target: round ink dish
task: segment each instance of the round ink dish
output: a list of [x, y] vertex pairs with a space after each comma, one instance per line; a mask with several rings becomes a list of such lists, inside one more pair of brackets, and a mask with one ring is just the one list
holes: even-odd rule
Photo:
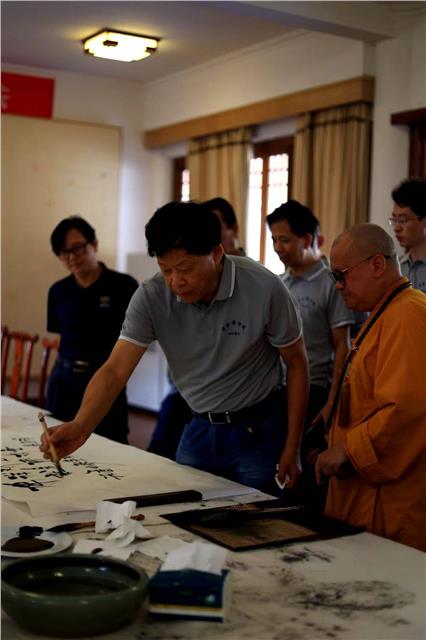
[[64, 551], [71, 546], [73, 541], [71, 535], [64, 533], [42, 532], [39, 536], [35, 536], [31, 538], [17, 537], [17, 533], [16, 528], [4, 528], [1, 533], [2, 542], [1, 551], [1, 556], [8, 558], [23, 558], [38, 557], [55, 554]]
[[141, 606], [147, 594], [148, 576], [143, 570], [130, 563], [104, 557], [82, 554], [60, 554], [55, 556], [35, 557], [11, 563], [2, 570], [1, 605], [4, 611], [20, 626], [34, 633], [60, 637], [73, 637], [90, 636], [108, 632], [118, 628], [131, 621]]

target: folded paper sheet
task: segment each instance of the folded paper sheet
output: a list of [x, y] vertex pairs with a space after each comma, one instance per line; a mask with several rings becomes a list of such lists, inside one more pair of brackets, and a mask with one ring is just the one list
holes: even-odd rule
[[187, 569], [192, 569], [221, 575], [223, 570], [228, 552], [227, 550], [214, 544], [199, 542], [188, 543], [181, 547], [170, 552], [159, 571], [173, 571]]

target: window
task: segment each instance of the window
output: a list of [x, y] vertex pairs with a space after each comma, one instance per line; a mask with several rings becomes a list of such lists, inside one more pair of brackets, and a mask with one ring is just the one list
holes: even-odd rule
[[173, 201], [180, 201], [184, 202], [189, 201], [189, 171], [186, 167], [186, 157], [179, 157], [174, 159], [173, 168]]
[[265, 222], [266, 216], [281, 204], [288, 200], [290, 189], [293, 137], [288, 137], [269, 141], [253, 145], [253, 156], [250, 162], [249, 190], [247, 220], [247, 244], [246, 249], [247, 255], [261, 262], [274, 273], [282, 273], [284, 269], [283, 265], [274, 251], [269, 231]]
[[[285, 268], [274, 251], [269, 231], [266, 224], [266, 216], [289, 198], [291, 178], [291, 168], [293, 145], [293, 137], [286, 137], [253, 144], [253, 156], [250, 162], [249, 186], [245, 251], [248, 256], [262, 263], [274, 273], [282, 273]], [[174, 159], [174, 187], [173, 196], [175, 201], [189, 201], [189, 171], [186, 167], [186, 160], [184, 156]]]

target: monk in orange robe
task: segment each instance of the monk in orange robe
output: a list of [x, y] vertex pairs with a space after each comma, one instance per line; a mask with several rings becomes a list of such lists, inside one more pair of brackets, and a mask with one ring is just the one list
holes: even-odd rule
[[372, 224], [362, 224], [345, 231], [334, 241], [331, 253], [332, 276], [348, 307], [354, 310], [372, 312], [354, 341], [355, 347], [350, 362], [342, 374], [342, 383], [336, 397], [335, 409], [328, 441], [328, 449], [319, 456], [316, 465], [317, 481], [323, 476], [330, 477], [325, 514], [358, 526], [365, 526], [368, 531], [426, 551], [426, 295], [413, 287], [401, 275], [392, 238], [380, 227]]

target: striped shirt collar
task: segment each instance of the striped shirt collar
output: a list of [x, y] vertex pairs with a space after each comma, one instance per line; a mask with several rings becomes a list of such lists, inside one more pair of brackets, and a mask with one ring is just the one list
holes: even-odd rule
[[318, 261], [302, 273], [296, 276], [292, 275], [289, 270], [284, 273], [283, 280], [288, 281], [295, 278], [301, 278], [307, 281], [313, 280], [321, 275], [325, 271], [329, 271], [322, 261]]
[[408, 263], [409, 264], [422, 263], [426, 264], [426, 257], [419, 258], [414, 261], [413, 261], [408, 253], [407, 253], [402, 256], [399, 257], [400, 264]]

